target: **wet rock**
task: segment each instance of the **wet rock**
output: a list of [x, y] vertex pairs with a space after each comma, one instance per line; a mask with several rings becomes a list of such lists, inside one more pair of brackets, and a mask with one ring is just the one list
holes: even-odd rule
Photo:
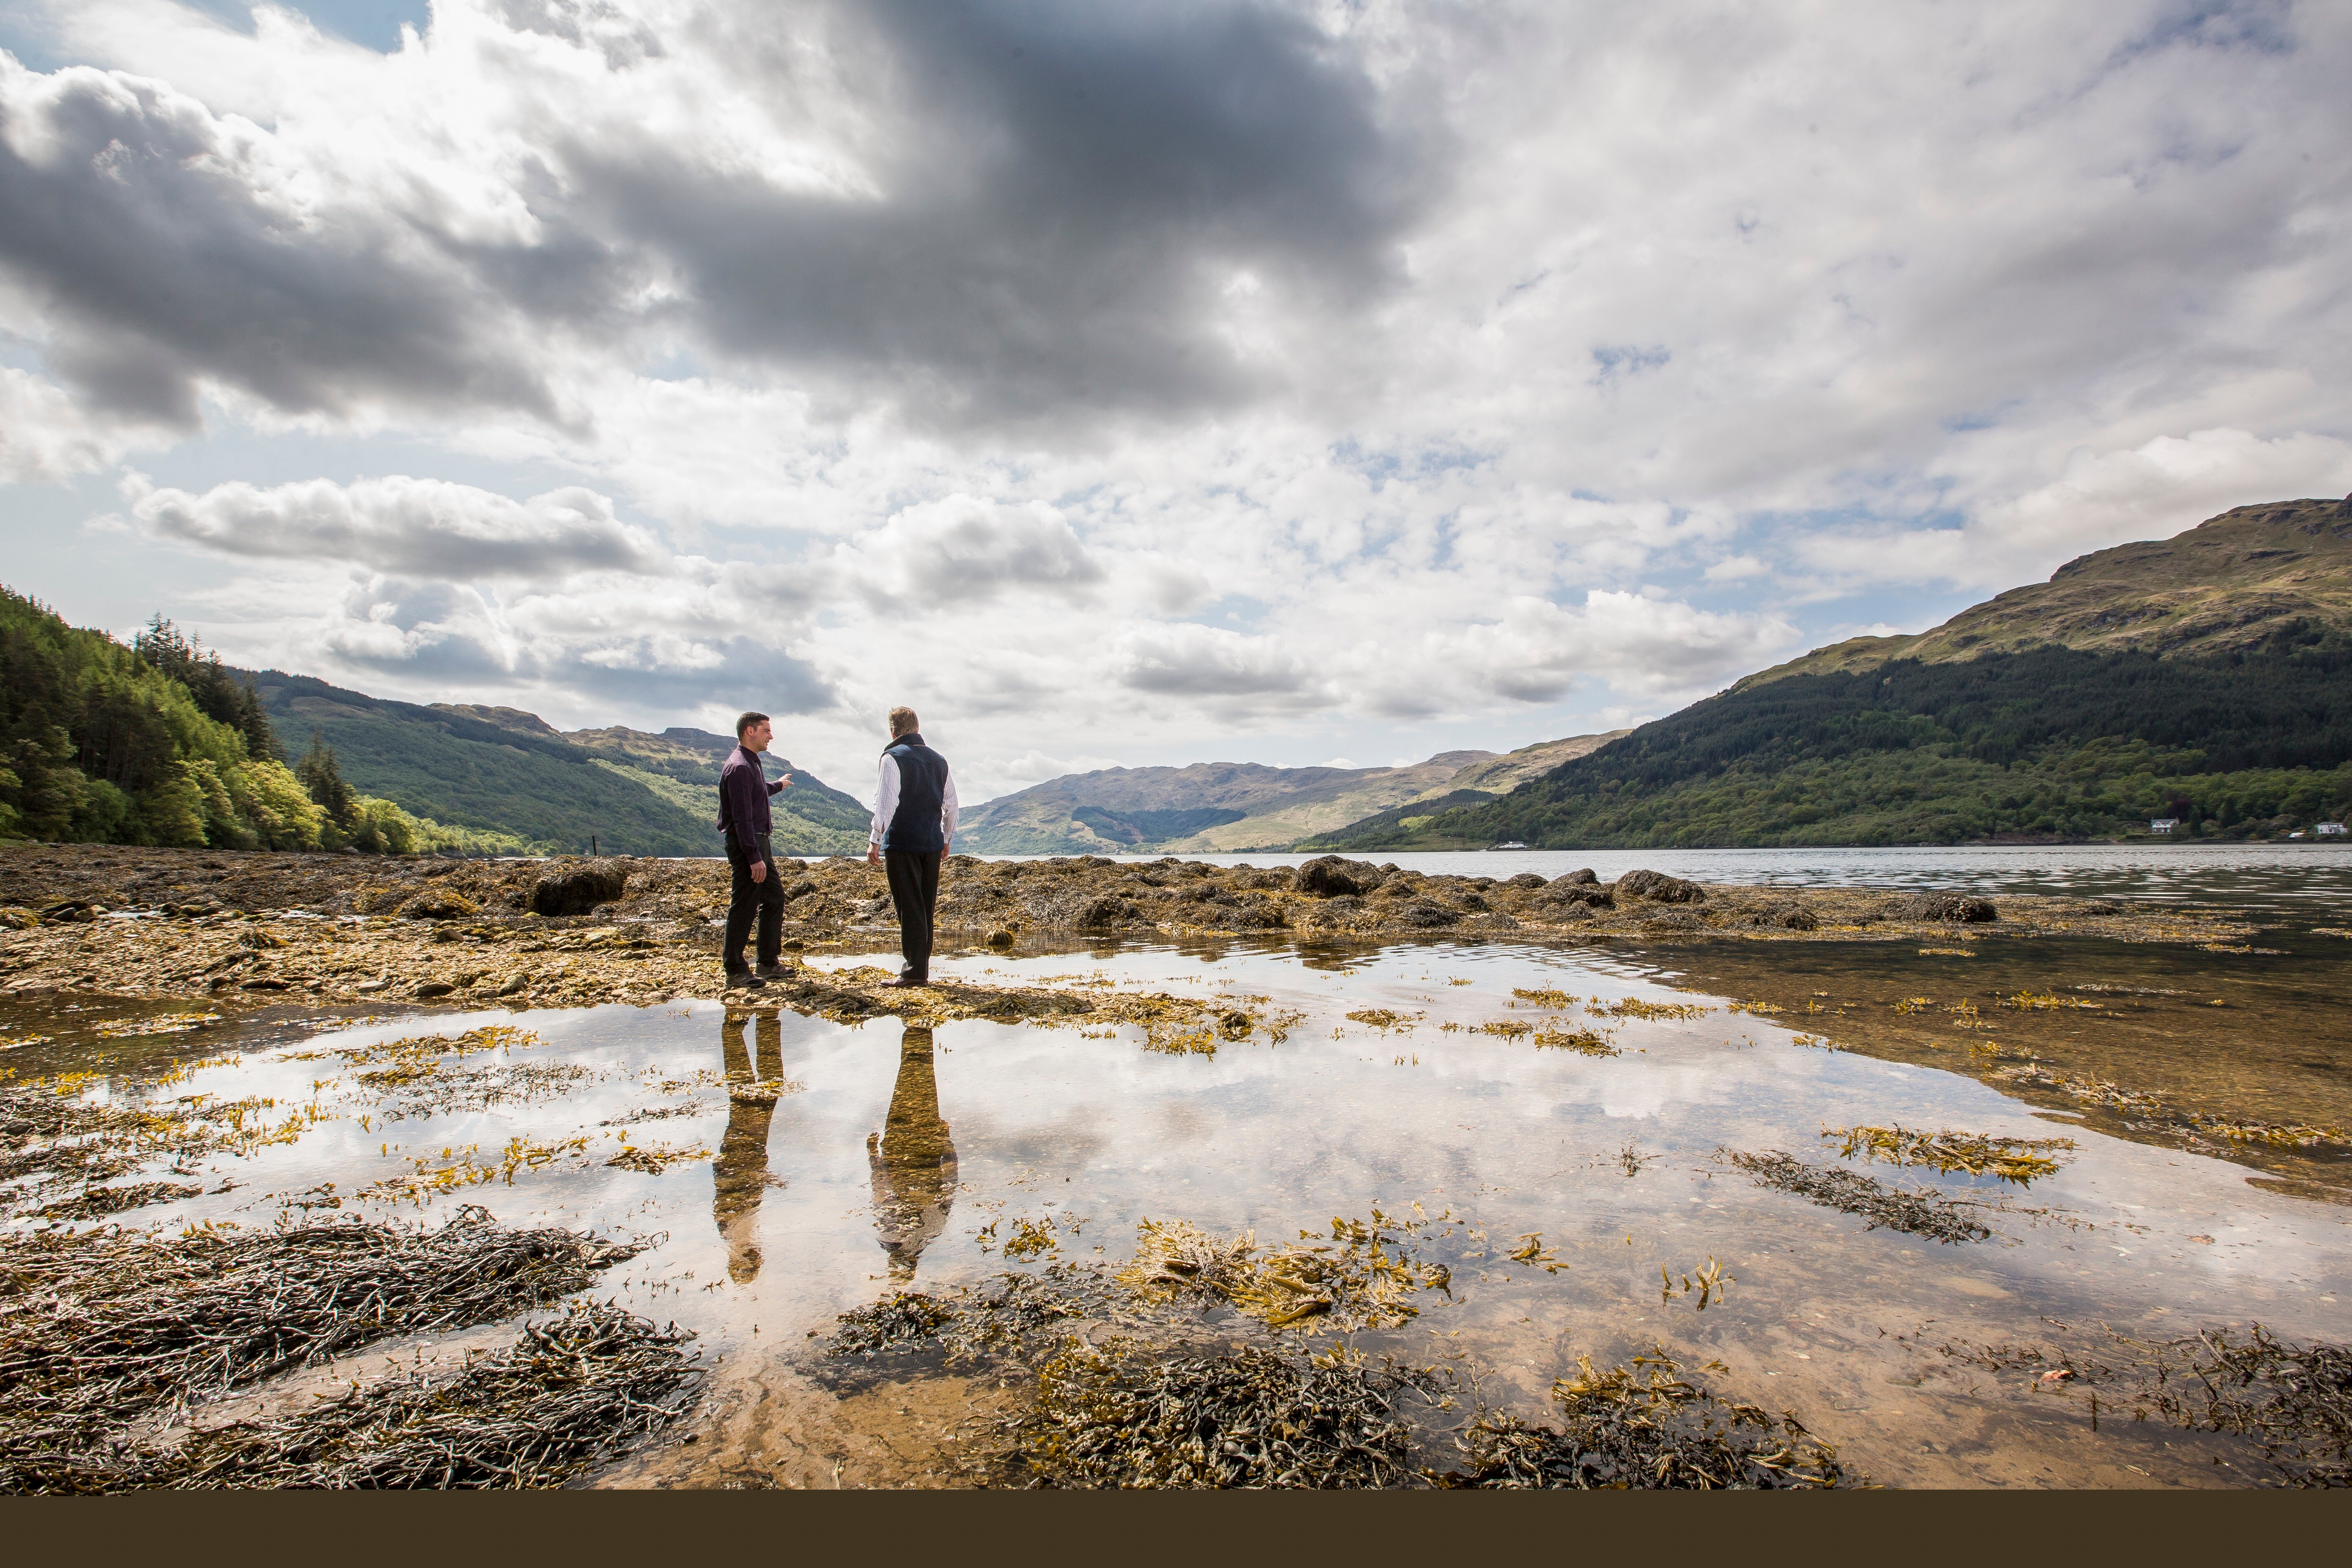
[[1545, 879], [1538, 874], [1528, 872], [1524, 872], [1509, 878], [1503, 885], [1517, 889], [1538, 889], [1547, 885]]
[[1086, 900], [1072, 911], [1069, 923], [1080, 929], [1117, 929], [1135, 923], [1138, 914], [1137, 907], [1126, 900], [1113, 896], [1104, 895]]
[[1623, 896], [1645, 899], [1654, 902], [1676, 904], [1703, 902], [1706, 897], [1704, 889], [1698, 884], [1647, 869], [1637, 869], [1622, 876], [1614, 886], [1617, 893]]
[[1588, 887], [1598, 884], [1597, 875], [1590, 867], [1572, 871], [1552, 880], [1549, 885], [1556, 889], [1570, 888], [1581, 886]]
[[1400, 923], [1412, 927], [1431, 928], [1449, 926], [1458, 923], [1461, 918], [1458, 913], [1431, 900], [1415, 899], [1405, 901], [1397, 906], [1391, 918]]
[[1998, 921], [1996, 906], [1987, 899], [1947, 893], [1924, 895], [1909, 901], [1903, 912], [1912, 919], [1971, 923], [1980, 923]]
[[1380, 885], [1384, 879], [1380, 868], [1368, 863], [1349, 860], [1337, 856], [1326, 856], [1305, 862], [1295, 872], [1295, 886], [1298, 891], [1320, 898], [1361, 894]]
[[1612, 909], [1616, 906], [1613, 894], [1608, 887], [1590, 884], [1574, 884], [1564, 886], [1558, 880], [1548, 886], [1538, 901], [1538, 909], [1549, 910], [1581, 909]]
[[415, 988], [415, 995], [423, 1000], [448, 994], [456, 989], [455, 985], [446, 982], [428, 981], [418, 984]]
[[614, 861], [605, 860], [590, 862], [544, 875], [536, 881], [531, 891], [531, 909], [541, 916], [563, 916], [587, 914], [599, 905], [618, 900], [626, 889], [627, 871]]
[[1226, 918], [1226, 923], [1237, 930], [1265, 930], [1279, 929], [1287, 923], [1280, 907], [1276, 901], [1262, 895], [1253, 895], [1243, 900]]
[[1685, 909], [1670, 908], [1651, 912], [1643, 918], [1643, 924], [1645, 931], [1683, 931], [1701, 929], [1702, 923], [1696, 914]]
[[990, 931], [985, 939], [988, 946], [992, 949], [1001, 950], [1008, 949], [1014, 945], [1015, 938], [1013, 932], [1007, 929], [998, 928]]
[[419, 921], [445, 921], [474, 918], [480, 913], [478, 906], [461, 896], [444, 890], [435, 890], [421, 895], [401, 907], [399, 913], [404, 919]]

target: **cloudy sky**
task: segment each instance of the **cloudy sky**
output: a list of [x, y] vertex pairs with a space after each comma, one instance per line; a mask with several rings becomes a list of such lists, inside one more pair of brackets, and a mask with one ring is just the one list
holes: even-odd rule
[[2352, 491], [2352, 16], [2341, 0], [1591, 4], [927, 0], [363, 0], [251, 8], [234, 0], [0, 0], [0, 580], [124, 634], [159, 608], [231, 656], [409, 700], [513, 703], [559, 723], [721, 728], [744, 705], [778, 714], [781, 750], [838, 784], [862, 785], [884, 708], [914, 702], [974, 799], [1079, 767], [1213, 760], [1385, 763], [1463, 746], [1504, 749], [1654, 716], [1822, 641], [1925, 625], [2092, 548], [2175, 532], [2231, 504]]

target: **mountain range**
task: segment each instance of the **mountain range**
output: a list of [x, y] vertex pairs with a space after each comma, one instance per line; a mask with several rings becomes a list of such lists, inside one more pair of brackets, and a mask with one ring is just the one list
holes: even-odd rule
[[1545, 742], [1505, 754], [1475, 750], [1443, 752], [1419, 763], [1381, 768], [1283, 767], [1219, 763], [1177, 767], [1117, 768], [1062, 776], [979, 805], [963, 815], [958, 843], [981, 854], [1230, 853], [1284, 849], [1315, 835], [1344, 830], [1377, 814], [1414, 805], [1425, 810], [1490, 800], [1625, 732]]
[[1479, 847], [1511, 839], [1546, 847], [1870, 844], [2082, 839], [2146, 834], [2163, 817], [2187, 836], [2273, 837], [2352, 812], [2352, 499], [2236, 508], [2170, 540], [2123, 545], [2070, 561], [2044, 583], [2006, 592], [1918, 636], [1853, 638], [1747, 678], [1724, 692], [1633, 731], [1496, 799], [1431, 813], [1388, 812], [1301, 846], [1354, 851]]

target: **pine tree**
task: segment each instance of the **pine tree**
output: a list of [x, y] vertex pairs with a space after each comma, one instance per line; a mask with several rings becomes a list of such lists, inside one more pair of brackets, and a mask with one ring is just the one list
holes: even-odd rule
[[322, 731], [314, 730], [311, 746], [297, 766], [296, 773], [314, 803], [325, 810], [331, 820], [348, 834], [354, 827], [358, 813], [356, 795], [341, 776], [333, 749], [324, 742]]

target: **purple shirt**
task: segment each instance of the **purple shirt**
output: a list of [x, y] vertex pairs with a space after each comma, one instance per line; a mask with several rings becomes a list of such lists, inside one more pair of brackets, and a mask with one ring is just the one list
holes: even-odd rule
[[772, 832], [772, 819], [767, 798], [783, 788], [782, 783], [766, 781], [761, 757], [739, 744], [722, 766], [719, 785], [720, 806], [718, 826], [755, 858], [760, 852], [759, 837]]

